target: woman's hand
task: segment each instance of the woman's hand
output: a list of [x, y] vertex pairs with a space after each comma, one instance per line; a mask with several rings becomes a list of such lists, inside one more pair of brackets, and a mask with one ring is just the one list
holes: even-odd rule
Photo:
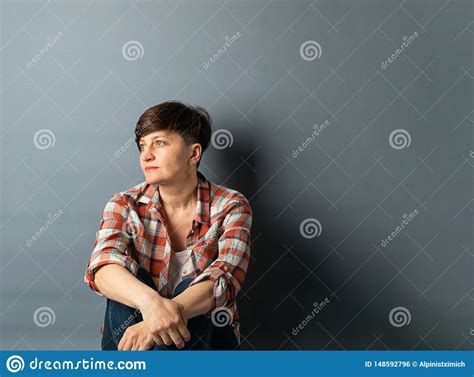
[[156, 343], [168, 345], [175, 344], [177, 348], [183, 348], [186, 342], [190, 340], [190, 334], [187, 328], [187, 319], [183, 316], [184, 307], [182, 304], [158, 295], [154, 295], [146, 300], [140, 305], [140, 309], [145, 325]]
[[149, 350], [155, 343], [154, 338], [145, 325], [143, 321], [136, 324], [132, 325], [127, 328], [118, 345], [118, 351], [137, 350]]

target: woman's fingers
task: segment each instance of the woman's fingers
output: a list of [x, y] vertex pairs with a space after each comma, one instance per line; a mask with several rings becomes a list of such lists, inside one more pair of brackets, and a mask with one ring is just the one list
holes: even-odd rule
[[131, 342], [129, 338], [124, 335], [120, 341], [118, 346], [118, 350], [123, 351], [125, 351], [130, 350]]
[[154, 348], [154, 344], [149, 345], [145, 342], [142, 342], [140, 345], [140, 346], [138, 350], [140, 351], [144, 351], [149, 350], [153, 348]]
[[184, 346], [184, 341], [179, 332], [175, 329], [170, 329], [168, 332], [168, 333], [173, 341], [177, 348], [183, 348]]
[[126, 339], [123, 335], [119, 342], [117, 346], [117, 348], [120, 352], [121, 351], [125, 342]]
[[131, 346], [131, 350], [134, 351], [138, 351], [140, 347], [140, 341], [138, 341], [134, 342]]
[[173, 342], [169, 335], [165, 332], [162, 332], [159, 334], [165, 345], [172, 345], [173, 343]]
[[190, 340], [191, 336], [191, 335], [188, 329], [185, 325], [179, 325], [177, 329], [180, 335], [184, 341], [184, 342], [188, 342]]
[[158, 344], [163, 345], [164, 343], [164, 342], [160, 336], [155, 336], [154, 339], [155, 343]]

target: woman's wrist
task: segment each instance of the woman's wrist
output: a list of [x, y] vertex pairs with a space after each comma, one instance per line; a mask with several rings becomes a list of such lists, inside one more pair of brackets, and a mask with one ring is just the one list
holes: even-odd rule
[[178, 304], [180, 306], [181, 312], [185, 320], [188, 320], [189, 318], [189, 311], [187, 310], [189, 307], [190, 306], [186, 306], [185, 303], [180, 296], [180, 295], [176, 296], [172, 299], [172, 300]]
[[163, 300], [163, 297], [155, 290], [149, 287], [146, 287], [138, 296], [136, 300], [137, 306], [137, 308], [141, 311], [146, 310], [149, 304], [150, 304], [154, 301], [159, 301]]
[[214, 282], [210, 280], [206, 280], [188, 288], [180, 294], [173, 298], [174, 301], [182, 305], [183, 309], [182, 310], [183, 316], [188, 320], [196, 316], [206, 314], [212, 306], [212, 299]]

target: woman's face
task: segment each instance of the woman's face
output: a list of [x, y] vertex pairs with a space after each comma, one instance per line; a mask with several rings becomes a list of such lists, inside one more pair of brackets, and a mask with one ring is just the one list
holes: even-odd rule
[[140, 165], [148, 184], [163, 184], [174, 181], [181, 176], [185, 177], [194, 166], [192, 160], [194, 146], [199, 144], [186, 145], [183, 138], [177, 132], [161, 131], [156, 131], [140, 138]]

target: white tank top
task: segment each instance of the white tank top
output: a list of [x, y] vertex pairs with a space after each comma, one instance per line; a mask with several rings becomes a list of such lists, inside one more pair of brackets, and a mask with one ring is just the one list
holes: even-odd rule
[[191, 265], [190, 250], [186, 249], [177, 252], [171, 251], [170, 256], [170, 260], [168, 278], [168, 289], [167, 287], [168, 298], [172, 298], [175, 289], [178, 284], [182, 279], [183, 276], [191, 272]]

